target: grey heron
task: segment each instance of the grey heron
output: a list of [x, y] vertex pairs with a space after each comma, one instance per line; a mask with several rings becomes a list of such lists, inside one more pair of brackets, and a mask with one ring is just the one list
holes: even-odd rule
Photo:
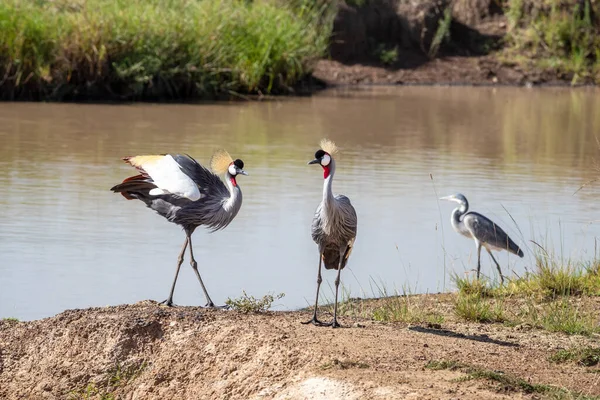
[[[307, 164], [318, 164], [322, 166], [324, 179], [323, 192], [323, 199], [316, 209], [311, 228], [312, 240], [318, 245], [319, 261], [315, 306], [312, 319], [302, 323], [307, 324], [311, 323], [318, 326], [331, 326], [335, 328], [340, 326], [337, 321], [338, 297], [341, 270], [345, 267], [352, 250], [355, 241], [357, 229], [357, 215], [349, 199], [343, 195], [332, 195], [332, 183], [336, 167], [336, 163], [333, 156], [337, 151], [336, 145], [331, 141], [323, 139], [320, 144], [320, 148], [315, 154], [315, 158]], [[335, 282], [335, 296], [334, 315], [331, 323], [324, 323], [318, 320], [317, 313], [320, 286], [322, 281], [321, 270], [323, 263], [326, 269], [337, 269], [337, 276]]]
[[[233, 160], [225, 150], [218, 150], [213, 155], [210, 163], [212, 172], [188, 155], [172, 154], [135, 156], [122, 158], [125, 162], [136, 168], [140, 174], [127, 178], [121, 183], [111, 188], [113, 192], [121, 193], [127, 200], [138, 199], [169, 221], [183, 227], [186, 237], [178, 259], [176, 272], [168, 299], [162, 302], [172, 307], [175, 287], [186, 249], [189, 244], [190, 263], [204, 292], [208, 307], [215, 307], [200, 276], [193, 253], [191, 236], [198, 226], [206, 226], [212, 232], [225, 228], [237, 215], [242, 203], [242, 193], [237, 181], [237, 174], [248, 175], [243, 169], [244, 163], [239, 159]], [[225, 183], [220, 179], [219, 175], [225, 175]]]
[[451, 222], [452, 226], [456, 232], [466, 237], [474, 240], [477, 250], [477, 279], [479, 279], [481, 266], [480, 262], [481, 254], [481, 248], [484, 247], [489, 254], [496, 265], [502, 283], [505, 281], [499, 264], [493, 255], [491, 251], [495, 250], [499, 251], [506, 250], [522, 258], [525, 255], [518, 245], [496, 224], [486, 217], [478, 213], [472, 211], [468, 211], [469, 205], [465, 196], [459, 193], [450, 196], [442, 197], [441, 200], [445, 200], [457, 202], [460, 206], [453, 210], [451, 217]]

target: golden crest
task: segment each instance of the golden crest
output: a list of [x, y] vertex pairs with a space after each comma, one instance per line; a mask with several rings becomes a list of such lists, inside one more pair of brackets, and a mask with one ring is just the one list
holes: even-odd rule
[[227, 151], [223, 149], [215, 151], [212, 157], [210, 163], [211, 170], [215, 173], [219, 174], [223, 174], [227, 171], [229, 166], [233, 161], [233, 160]]
[[337, 153], [338, 149], [335, 143], [332, 141], [328, 139], [322, 139], [320, 143], [320, 145], [321, 149], [328, 153], [328, 154], [333, 155]]

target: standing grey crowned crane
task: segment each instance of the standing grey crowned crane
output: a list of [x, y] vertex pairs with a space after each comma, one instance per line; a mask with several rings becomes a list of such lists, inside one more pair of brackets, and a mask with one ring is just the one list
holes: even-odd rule
[[[317, 207], [311, 228], [312, 238], [318, 246], [319, 254], [319, 263], [317, 279], [317, 288], [314, 312], [312, 319], [302, 323], [307, 324], [311, 323], [318, 326], [331, 326], [335, 328], [340, 326], [337, 321], [338, 293], [341, 271], [345, 266], [351, 253], [356, 236], [357, 228], [357, 215], [349, 199], [343, 195], [334, 196], [332, 192], [332, 182], [336, 166], [333, 156], [337, 151], [336, 145], [331, 141], [323, 139], [320, 144], [321, 149], [315, 153], [315, 159], [307, 164], [321, 164], [324, 175], [323, 200]], [[322, 281], [321, 272], [322, 262], [326, 269], [337, 269], [337, 277], [335, 281], [335, 301], [333, 321], [329, 323], [323, 323], [317, 319], [317, 312], [320, 286]]]
[[505, 281], [499, 264], [492, 254], [491, 250], [506, 250], [522, 258], [524, 254], [520, 248], [501, 228], [488, 218], [476, 212], [468, 212], [469, 205], [465, 196], [461, 194], [456, 194], [440, 198], [443, 200], [453, 201], [459, 203], [459, 207], [453, 210], [451, 217], [451, 223], [455, 231], [468, 238], [472, 238], [475, 242], [477, 249], [477, 280], [480, 276], [480, 269], [481, 247], [485, 247], [497, 267], [502, 284]]
[[[240, 159], [233, 160], [225, 150], [218, 150], [213, 155], [210, 163], [213, 173], [201, 165], [189, 155], [172, 154], [125, 157], [124, 161], [137, 169], [141, 174], [125, 179], [122, 183], [110, 188], [114, 192], [120, 192], [127, 200], [138, 199], [169, 221], [181, 226], [185, 230], [186, 238], [179, 256], [175, 276], [168, 299], [162, 302], [169, 306], [173, 306], [173, 296], [177, 279], [186, 249], [189, 243], [190, 263], [199, 281], [207, 301], [207, 307], [215, 307], [205, 287], [197, 268], [197, 263], [193, 254], [191, 236], [197, 227], [203, 225], [213, 232], [224, 228], [235, 218], [242, 204], [242, 192], [236, 180], [238, 174], [249, 175], [243, 170], [244, 164]], [[217, 174], [226, 176], [226, 184], [221, 180]]]

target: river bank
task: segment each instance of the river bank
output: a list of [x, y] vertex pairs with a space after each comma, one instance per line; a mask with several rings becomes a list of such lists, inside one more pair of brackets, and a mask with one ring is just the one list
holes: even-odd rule
[[600, 78], [598, 0], [589, 0], [567, 3], [556, 0], [509, 0], [498, 2], [490, 0], [432, 0], [413, 2], [394, 0], [354, 0], [331, 2], [315, 0], [269, 0], [253, 1], [223, 0], [190, 1], [186, 0], [110, 2], [103, 0], [9, 1], [0, 4], [0, 100], [141, 100], [228, 99], [267, 94], [305, 94], [333, 85], [364, 84], [452, 84], [565, 85], [596, 84]]
[[[600, 394], [596, 358], [568, 357], [598, 346], [596, 337], [554, 333], [525, 326], [449, 321], [442, 323], [386, 323], [355, 317], [342, 316], [343, 329], [333, 329], [299, 324], [310, 317], [309, 312], [287, 312], [245, 313], [189, 307], [166, 308], [148, 301], [130, 305], [66, 311], [54, 317], [30, 322], [0, 321], [0, 396], [5, 399], [118, 399], [133, 398], [156, 399], [172, 398], [289, 399], [303, 398], [324, 399], [383, 398], [464, 399], [597, 399]], [[413, 299], [421, 302], [424, 296], [438, 305], [449, 304], [447, 295], [422, 295]]]

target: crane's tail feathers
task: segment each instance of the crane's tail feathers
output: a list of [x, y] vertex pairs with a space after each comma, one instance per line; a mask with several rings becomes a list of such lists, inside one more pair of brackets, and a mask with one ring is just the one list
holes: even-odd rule
[[[334, 246], [330, 247], [327, 247], [323, 250], [322, 257], [325, 269], [332, 269], [337, 270], [339, 266], [340, 262], [340, 253], [339, 248]], [[353, 247], [349, 245], [346, 249], [342, 259], [341, 269], [343, 269], [347, 263], [349, 257]]]
[[156, 185], [147, 177], [141, 174], [127, 178], [120, 184], [113, 186], [110, 190], [117, 193], [121, 193], [126, 199], [131, 200], [136, 199], [131, 194], [134, 192], [148, 192], [151, 190], [156, 188]]
[[523, 251], [519, 248], [517, 254], [519, 257], [523, 258], [524, 256], [524, 255]]

